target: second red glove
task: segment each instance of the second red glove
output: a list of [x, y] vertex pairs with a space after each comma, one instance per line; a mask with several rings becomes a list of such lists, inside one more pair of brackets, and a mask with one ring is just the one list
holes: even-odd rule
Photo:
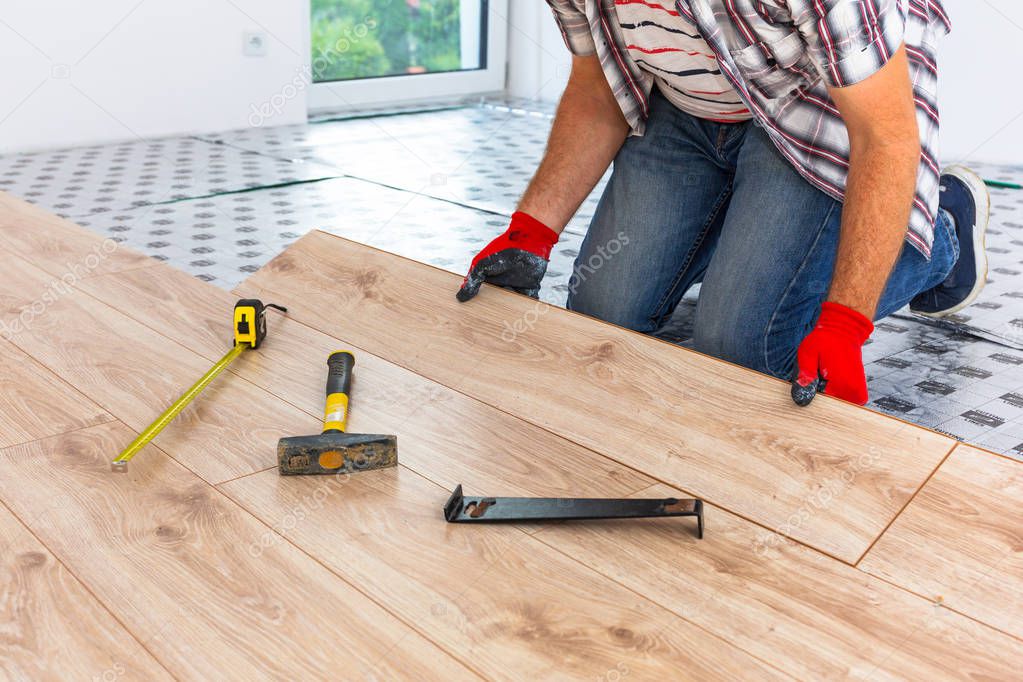
[[834, 302], [824, 302], [816, 326], [800, 345], [797, 352], [797, 370], [796, 383], [802, 388], [822, 378], [826, 383], [825, 394], [862, 405], [867, 402], [868, 394], [862, 358], [862, 346], [873, 331], [873, 323], [859, 312]]

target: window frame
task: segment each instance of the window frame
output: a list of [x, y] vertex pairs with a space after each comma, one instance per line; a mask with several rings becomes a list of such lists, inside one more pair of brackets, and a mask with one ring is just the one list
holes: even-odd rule
[[[485, 20], [486, 58], [486, 68], [461, 71], [385, 76], [310, 84], [308, 94], [308, 111], [312, 114], [369, 106], [447, 99], [503, 91], [506, 84], [507, 64], [508, 0], [481, 0], [481, 12]], [[311, 73], [311, 13], [307, 12], [306, 49], [307, 73]]]

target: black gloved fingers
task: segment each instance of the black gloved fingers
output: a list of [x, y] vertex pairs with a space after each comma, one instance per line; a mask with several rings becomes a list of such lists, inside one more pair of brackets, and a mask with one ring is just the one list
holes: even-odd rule
[[526, 251], [518, 249], [506, 249], [482, 259], [470, 271], [464, 283], [456, 295], [457, 300], [464, 302], [476, 296], [481, 286], [485, 282], [504, 288], [512, 290], [537, 299], [541, 281], [548, 265], [546, 259]]
[[468, 301], [477, 295], [483, 283], [487, 281], [493, 283], [493, 278], [498, 277], [506, 272], [511, 264], [508, 258], [500, 258], [503, 252], [499, 252], [481, 260], [470, 271], [464, 283], [457, 293], [456, 298], [461, 302]]
[[481, 269], [475, 267], [468, 275], [460, 288], [456, 294], [456, 297], [459, 302], [465, 302], [476, 296], [485, 279]]
[[793, 400], [798, 406], [803, 407], [809, 405], [816, 395], [824, 392], [827, 383], [823, 378], [819, 378], [804, 386], [799, 384], [797, 380], [793, 379], [791, 389], [791, 396]]
[[525, 293], [531, 290], [539, 289], [541, 281], [546, 271], [548, 263], [546, 259], [526, 251], [515, 249], [509, 249], [493, 255], [486, 260], [494, 259], [492, 263], [488, 263], [486, 274], [486, 281], [491, 284]]

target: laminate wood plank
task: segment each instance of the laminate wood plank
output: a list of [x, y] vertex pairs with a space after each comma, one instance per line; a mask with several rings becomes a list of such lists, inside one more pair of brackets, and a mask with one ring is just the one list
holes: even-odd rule
[[[779, 536], [721, 509], [707, 507], [707, 533], [702, 541], [691, 540], [673, 520], [654, 520], [648, 523], [566, 524], [548, 526], [534, 535], [536, 539], [591, 567], [799, 679], [936, 680], [973, 675], [972, 679], [1009, 679], [1023, 662], [1023, 643], [866, 574], [855, 568]], [[679, 491], [661, 484], [635, 494], [642, 497], [680, 496]]]
[[549, 548], [513, 527], [452, 525], [444, 522], [440, 509], [449, 493], [404, 467], [357, 474], [341, 480], [279, 477], [276, 472], [262, 472], [223, 484], [219, 488], [300, 547], [361, 588], [448, 651], [470, 662], [486, 679], [598, 679], [627, 674], [629, 679], [752, 679], [781, 676], [738, 649]]
[[110, 416], [92, 401], [77, 392], [8, 341], [0, 340], [0, 448], [69, 431], [110, 420]]
[[119, 679], [158, 680], [174, 679], [102, 606], [70, 572], [4, 507], [0, 505], [0, 678], [11, 680]]
[[283, 540], [227, 498], [159, 450], [134, 463], [127, 475], [109, 471], [109, 454], [132, 433], [124, 425], [114, 422], [0, 451], [0, 497], [175, 676], [193, 679], [472, 679], [467, 669], [304, 553]]
[[[164, 337], [72, 286], [61, 295], [54, 296], [13, 335], [10, 341], [111, 414], [140, 432], [212, 365], [210, 361], [176, 342], [188, 330], [179, 330], [176, 337]], [[207, 480], [215, 483], [276, 465], [276, 443], [281, 436], [315, 431], [318, 420], [235, 375], [221, 375], [155, 439], [154, 444], [172, 449], [175, 457]], [[51, 276], [10, 253], [0, 252], [0, 324], [20, 318], [52, 281]], [[230, 322], [225, 325], [224, 352], [230, 347]], [[149, 456], [144, 449], [135, 459]]]
[[453, 299], [460, 279], [455, 275], [316, 231], [302, 238], [239, 287], [240, 292], [289, 305], [293, 317], [328, 333], [336, 333], [390, 361], [499, 408], [851, 563], [856, 562], [953, 446], [954, 440], [825, 396], [804, 410], [793, 405], [783, 382], [641, 335], [491, 287], [467, 305]]
[[1023, 505], [1023, 464], [967, 445], [959, 445], [860, 563], [860, 568], [1023, 640]]
[[146, 265], [151, 259], [111, 239], [102, 237], [48, 211], [0, 191], [0, 247], [22, 256], [68, 285], [99, 273], [117, 271]]
[[[653, 483], [652, 479], [485, 404], [401, 368], [347, 342], [315, 330], [275, 312], [269, 312], [267, 339], [258, 351], [242, 356], [231, 370], [318, 418], [322, 414], [327, 355], [343, 347], [357, 354], [349, 429], [353, 432], [398, 434], [400, 462], [449, 489], [462, 482], [470, 490], [510, 495], [622, 497]], [[191, 349], [212, 360], [221, 354], [225, 327], [237, 297], [164, 264], [94, 277], [80, 284], [81, 288], [162, 334], [179, 333]], [[318, 424], [310, 423], [309, 432], [316, 432]]]

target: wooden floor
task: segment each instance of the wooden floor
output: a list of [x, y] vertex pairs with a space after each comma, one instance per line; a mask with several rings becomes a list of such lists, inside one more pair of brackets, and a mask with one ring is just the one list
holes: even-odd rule
[[[782, 382], [491, 287], [469, 304], [455, 303], [456, 276], [321, 233], [310, 234], [229, 294], [0, 193], [0, 679], [589, 679], [1017, 679], [1023, 659], [1023, 465], [858, 407], [821, 397], [805, 410], [792, 405]], [[277, 438], [318, 431], [327, 353], [347, 347], [357, 355], [351, 431], [398, 434], [400, 467], [350, 477], [280, 478], [274, 465]], [[440, 508], [458, 482], [472, 495], [699, 496], [708, 502], [706, 539], [693, 538], [688, 520], [501, 526], [447, 525]], [[242, 295], [288, 305], [288, 317], [271, 312], [265, 347], [246, 353], [120, 474], [110, 473], [108, 460], [229, 347], [231, 305]]]

